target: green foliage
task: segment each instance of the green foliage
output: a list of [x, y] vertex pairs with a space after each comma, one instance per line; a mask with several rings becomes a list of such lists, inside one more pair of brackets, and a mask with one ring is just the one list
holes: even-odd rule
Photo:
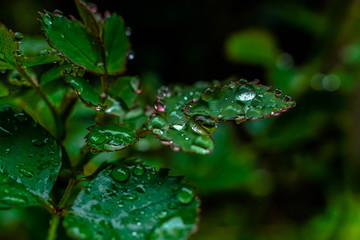
[[[160, 139], [161, 144], [171, 146], [172, 150], [206, 155], [213, 151], [215, 143], [212, 136], [219, 122], [233, 120], [239, 123], [278, 115], [296, 105], [290, 97], [259, 83], [231, 79], [224, 81], [200, 82], [188, 87], [176, 86], [172, 88], [162, 87], [158, 90], [154, 107], [148, 106], [148, 102], [142, 98], [139, 78], [135, 76], [124, 76], [127, 60], [133, 58], [128, 37], [129, 33], [122, 18], [116, 14], [107, 13], [103, 16], [95, 11], [92, 5], [80, 0], [75, 0], [82, 21], [66, 17], [58, 10], [52, 12], [44, 11], [40, 13], [40, 23], [47, 43], [35, 38], [24, 39], [23, 34], [10, 32], [4, 25], [0, 25], [0, 70], [5, 71], [0, 83], [2, 106], [12, 106], [0, 112], [0, 208], [43, 206], [52, 214], [48, 236], [49, 240], [56, 239], [58, 224], [62, 221], [69, 237], [76, 239], [147, 239], [155, 240], [168, 239], [186, 239], [197, 227], [199, 208], [199, 201], [194, 187], [180, 177], [167, 176], [169, 170], [161, 168], [158, 172], [154, 167], [143, 166], [135, 153], [140, 149], [151, 150], [157, 144], [151, 136]], [[255, 54], [254, 63], [267, 64], [273, 60], [274, 53], [272, 46], [256, 40], [259, 35], [255, 34], [239, 45], [251, 42], [264, 48], [264, 56], [257, 56], [251, 49], [240, 58], [251, 58]], [[217, 153], [214, 163], [219, 164], [223, 160], [230, 163], [229, 167], [220, 166], [220, 171], [214, 175], [221, 179], [235, 164], [232, 160]], [[261, 195], [271, 188], [270, 180], [265, 187], [254, 190], [254, 194]], [[217, 180], [212, 187], [231, 186], [234, 182]], [[249, 184], [271, 178], [260, 172]], [[181, 167], [192, 168], [192, 161], [183, 156], [184, 163]], [[244, 149], [242, 159], [252, 159], [252, 153]], [[12, 109], [24, 109], [27, 114]], [[226, 143], [222, 142], [222, 147], [226, 148]], [[252, 168], [250, 163], [246, 169]]]
[[82, 189], [74, 203], [65, 216], [64, 225], [68, 232], [68, 234], [76, 239], [95, 239], [99, 238], [110, 239], [185, 239], [194, 227], [197, 219], [197, 208], [199, 204], [198, 200], [194, 198], [194, 188], [182, 181], [182, 177], [167, 177], [167, 169], [160, 169], [158, 173], [154, 168], [141, 165], [130, 166], [121, 165], [110, 169], [108, 168], [102, 171]]
[[9, 109], [5, 109], [0, 112], [0, 179], [1, 183], [0, 190], [0, 208], [21, 207], [41, 205], [47, 205], [50, 207], [53, 202], [50, 198], [50, 192], [54, 185], [61, 166], [61, 152], [59, 146], [50, 134], [39, 125], [34, 122], [27, 114]]

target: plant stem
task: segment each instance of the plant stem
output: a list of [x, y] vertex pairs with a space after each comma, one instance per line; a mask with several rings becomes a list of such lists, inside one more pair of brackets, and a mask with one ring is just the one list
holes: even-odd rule
[[18, 65], [17, 64], [17, 69], [20, 74], [26, 79], [31, 86], [40, 96], [44, 101], [49, 108], [53, 116], [55, 123], [56, 128], [55, 135], [56, 139], [61, 139], [65, 132], [65, 127], [62, 121], [60, 116], [57, 112], [55, 108], [47, 97], [41, 89], [37, 82], [30, 77], [22, 66]]
[[60, 216], [58, 215], [53, 215], [52, 219], [50, 221], [50, 226], [48, 232], [48, 234], [46, 240], [55, 240], [57, 236], [57, 230], [60, 220]]
[[69, 181], [69, 182], [65, 191], [58, 205], [59, 208], [61, 209], [65, 207], [75, 185], [76, 181], [74, 178], [71, 178]]

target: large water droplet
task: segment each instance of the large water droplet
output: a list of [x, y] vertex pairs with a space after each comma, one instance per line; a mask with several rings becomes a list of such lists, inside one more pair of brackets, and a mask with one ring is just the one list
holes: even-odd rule
[[244, 114], [244, 110], [243, 109], [240, 105], [236, 104], [231, 104], [229, 105], [224, 107], [221, 111], [221, 115], [222, 115], [224, 120], [228, 120], [234, 118], [235, 118], [240, 115], [242, 115]]
[[107, 137], [106, 136], [102, 134], [90, 133], [87, 138], [90, 143], [95, 144], [99, 144], [104, 143], [107, 139]]
[[178, 190], [177, 195], [177, 197], [178, 201], [182, 204], [188, 204], [192, 202], [194, 198], [195, 194], [195, 192], [193, 188], [189, 186], [183, 186]]
[[206, 132], [207, 134], [211, 134], [212, 133], [216, 130], [217, 124], [213, 119], [209, 118], [199, 115], [194, 118], [196, 123], [202, 127]]
[[45, 24], [45, 25], [50, 26], [52, 25], [53, 21], [53, 17], [48, 13], [47, 13], [43, 16], [43, 20]]
[[133, 174], [137, 176], [139, 176], [143, 175], [145, 171], [145, 167], [142, 165], [136, 165], [133, 170]]
[[215, 94], [215, 90], [214, 89], [209, 87], [210, 88], [205, 89], [201, 96], [201, 99], [207, 102], [214, 98]]
[[247, 85], [242, 85], [244, 86], [240, 86], [236, 92], [235, 98], [239, 101], [249, 101], [253, 99], [256, 95], [255, 89], [251, 86]]
[[111, 174], [110, 174], [113, 179], [118, 182], [123, 182], [127, 181], [130, 175], [130, 170], [125, 166], [119, 166], [121, 167], [116, 167], [116, 168], [112, 170]]
[[148, 121], [148, 125], [150, 129], [154, 130], [155, 129], [162, 129], [160, 130], [168, 129], [169, 125], [167, 121], [163, 117], [156, 115], [155, 115]]

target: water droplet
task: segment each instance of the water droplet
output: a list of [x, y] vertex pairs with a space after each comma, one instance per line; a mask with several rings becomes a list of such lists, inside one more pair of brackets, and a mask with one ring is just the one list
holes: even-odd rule
[[16, 50], [13, 54], [18, 57], [22, 57], [24, 54], [22, 50], [18, 49], [19, 50]]
[[33, 172], [29, 171], [25, 169], [20, 169], [19, 172], [23, 175], [27, 177], [33, 177], [34, 176]]
[[158, 215], [159, 218], [162, 219], [166, 217], [168, 213], [167, 210], [163, 210], [159, 212]]
[[251, 105], [254, 107], [262, 108], [263, 102], [262, 97], [259, 96], [261, 95], [257, 95], [251, 102]]
[[207, 134], [211, 134], [212, 133], [216, 130], [217, 126], [217, 122], [209, 118], [199, 115], [194, 118], [196, 123], [197, 124], [203, 129], [205, 130]]
[[103, 62], [99, 62], [95, 65], [97, 65], [97, 67], [101, 68], [105, 65], [104, 64]]
[[125, 166], [119, 166], [121, 167], [116, 167], [116, 168], [112, 170], [111, 174], [110, 174], [113, 179], [118, 182], [123, 182], [127, 181], [130, 176], [130, 170]]
[[170, 128], [168, 122], [164, 119], [166, 118], [160, 117], [162, 116], [155, 115], [148, 121], [148, 125], [150, 129], [162, 129], [162, 130]]
[[201, 96], [201, 99], [207, 102], [214, 98], [215, 94], [215, 90], [209, 87], [210, 88], [205, 89]]
[[57, 17], [62, 17], [63, 16], [63, 12], [60, 10], [56, 9], [54, 12], [54, 15]]
[[282, 93], [280, 89], [276, 88], [274, 91], [276, 95], [276, 96], [280, 96]]
[[221, 115], [222, 115], [224, 120], [227, 120], [235, 118], [240, 115], [242, 115], [244, 114], [244, 110], [243, 109], [240, 105], [236, 104], [231, 104], [229, 105], [224, 107], [221, 111]]
[[135, 52], [134, 54], [133, 50], [129, 49], [131, 50], [129, 50], [126, 52], [126, 56], [127, 56], [129, 60], [133, 60], [135, 57]]
[[133, 170], [133, 174], [137, 176], [139, 176], [143, 175], [145, 171], [145, 167], [142, 165], [136, 165]]
[[195, 192], [193, 188], [189, 186], [182, 186], [177, 193], [177, 198], [180, 203], [184, 204], [188, 204], [192, 202], [194, 198], [195, 194]]
[[239, 101], [249, 101], [253, 99], [256, 95], [255, 89], [251, 86], [245, 85], [241, 86], [240, 86], [236, 92], [235, 98]]
[[20, 113], [15, 113], [14, 115], [15, 119], [16, 119], [20, 122], [22, 123], [27, 121], [28, 119], [24, 113], [18, 112]]
[[12, 136], [13, 134], [11, 132], [0, 126], [0, 136], [3, 137]]
[[247, 110], [246, 114], [247, 118], [254, 119], [256, 119], [262, 116], [262, 114], [261, 109], [255, 108], [251, 108]]
[[45, 145], [49, 139], [47, 138], [41, 137], [36, 138], [32, 139], [32, 144], [35, 146], [40, 147]]
[[288, 95], [284, 95], [284, 101], [291, 101], [292, 100], [290, 96]]
[[125, 206], [124, 203], [125, 202], [119, 201], [118, 203], [118, 207], [123, 208]]
[[186, 118], [183, 112], [179, 110], [175, 110], [175, 111], [170, 112], [167, 118], [167, 119], [171, 125], [174, 125], [179, 123], [183, 123], [186, 119]]
[[16, 32], [14, 33], [15, 39], [18, 43], [21, 43], [22, 42], [24, 38], [22, 33], [18, 32]]
[[168, 204], [168, 208], [171, 209], [176, 209], [177, 208], [177, 204], [173, 202], [172, 202]]
[[143, 185], [141, 184], [140, 184], [136, 186], [135, 189], [138, 193], [145, 193], [145, 189]]
[[48, 26], [51, 26], [53, 22], [53, 17], [48, 13], [46, 13], [43, 17], [44, 24]]
[[92, 133], [90, 133], [87, 138], [90, 143], [95, 144], [101, 144], [105, 142], [105, 141], [109, 139], [105, 136], [107, 135]]
[[0, 202], [3, 202], [4, 204], [11, 205], [23, 205], [27, 203], [27, 198], [25, 196], [17, 195], [13, 195], [9, 196], [5, 196], [0, 198]]
[[126, 27], [125, 30], [125, 35], [128, 37], [130, 37], [132, 33], [132, 29], [130, 27]]
[[122, 197], [121, 198], [121, 199], [126, 200], [136, 200], [137, 199], [137, 195], [136, 194], [128, 193], [124, 193]]

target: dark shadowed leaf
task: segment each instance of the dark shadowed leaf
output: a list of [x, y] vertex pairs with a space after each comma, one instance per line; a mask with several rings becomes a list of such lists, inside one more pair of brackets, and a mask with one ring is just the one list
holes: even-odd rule
[[61, 152], [59, 147], [50, 134], [37, 124], [26, 114], [8, 109], [0, 111], [0, 183], [0, 208], [19, 207], [32, 206], [44, 204], [49, 204], [51, 201], [49, 195], [59, 172], [61, 165]]
[[194, 230], [197, 218], [199, 203], [195, 195], [195, 189], [190, 185], [183, 181], [181, 177], [169, 177], [167, 169], [162, 169], [158, 172], [153, 168], [141, 165], [129, 166], [121, 165], [113, 168], [104, 170], [97, 175], [79, 194], [73, 205], [65, 215], [64, 224], [69, 236], [75, 239], [125, 239], [130, 240], [134, 239], [167, 240], [177, 240], [186, 239], [189, 234]]

